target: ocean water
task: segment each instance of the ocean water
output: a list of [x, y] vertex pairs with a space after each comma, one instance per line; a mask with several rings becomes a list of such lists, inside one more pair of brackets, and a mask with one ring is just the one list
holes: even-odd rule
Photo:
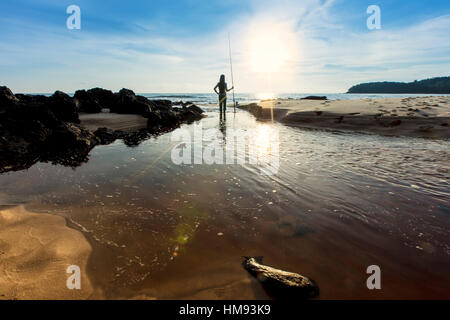
[[[255, 102], [266, 99], [274, 99], [279, 98], [286, 99], [290, 98], [294, 99], [298, 99], [313, 95], [316, 96], [325, 96], [330, 100], [343, 100], [366, 99], [387, 98], [391, 97], [394, 98], [413, 97], [436, 96], [442, 96], [442, 94], [430, 95], [432, 94], [357, 94], [335, 93], [284, 93], [280, 94], [268, 93], [235, 93], [235, 100], [239, 103], [248, 103]], [[212, 105], [217, 104], [218, 96], [214, 93], [141, 93], [139, 94], [151, 99], [167, 99], [174, 102], [181, 101], [187, 102], [188, 101], [202, 105]], [[228, 103], [232, 104], [232, 94], [231, 91], [228, 95]]]

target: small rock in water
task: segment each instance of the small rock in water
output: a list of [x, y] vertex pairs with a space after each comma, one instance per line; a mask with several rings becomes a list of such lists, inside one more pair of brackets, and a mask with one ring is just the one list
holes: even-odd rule
[[243, 266], [248, 272], [259, 280], [261, 284], [268, 294], [274, 298], [291, 299], [306, 299], [315, 297], [319, 294], [319, 290], [316, 284], [308, 278], [297, 273], [289, 272], [281, 270], [262, 264], [262, 257], [244, 257]]

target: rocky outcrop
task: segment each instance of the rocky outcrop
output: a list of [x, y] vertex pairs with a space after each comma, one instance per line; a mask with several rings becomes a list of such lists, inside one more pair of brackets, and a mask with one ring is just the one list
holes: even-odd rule
[[6, 108], [11, 106], [17, 104], [19, 100], [18, 99], [12, 92], [10, 89], [4, 86], [1, 86], [0, 89], [0, 113], [1, 111], [1, 110], [5, 110]]
[[85, 160], [89, 152], [99, 140], [89, 131], [79, 126], [76, 122], [79, 122], [77, 110], [74, 101], [67, 95], [61, 92], [56, 92], [52, 97], [24, 95], [11, 96], [10, 90], [2, 88], [0, 94], [1, 107], [3, 111], [0, 117], [0, 173], [12, 170], [17, 170], [29, 167], [38, 161], [48, 161], [75, 166]]
[[[8, 91], [0, 92], [1, 100], [10, 99], [6, 104], [11, 109], [20, 110], [24, 111], [29, 109], [33, 109], [36, 111], [45, 110], [50, 110], [56, 118], [62, 121], [77, 123], [79, 123], [78, 112], [78, 108], [72, 97], [60, 91], [56, 91], [52, 96], [48, 97], [41, 95], [30, 95], [20, 94], [14, 95], [15, 99], [12, 101]], [[0, 106], [4, 103], [0, 102]], [[9, 110], [13, 112], [15, 110]], [[33, 115], [36, 115], [35, 111]]]
[[115, 94], [115, 100], [111, 108], [111, 112], [119, 113], [124, 114], [138, 114], [147, 117], [152, 111], [152, 106], [149, 102], [149, 100], [144, 97], [140, 96], [136, 96], [132, 90], [127, 89], [123, 89], [118, 92], [120, 93]]
[[115, 97], [112, 91], [99, 88], [95, 88], [88, 90], [79, 90], [75, 92], [74, 97], [75, 102], [78, 107], [80, 112], [91, 113], [99, 113], [104, 108], [110, 108], [115, 101]]
[[190, 123], [199, 120], [199, 116], [203, 113], [202, 109], [195, 105], [191, 105], [188, 107], [184, 107], [180, 109], [176, 109], [176, 112], [178, 112], [183, 122]]
[[143, 96], [136, 95], [131, 89], [123, 89], [116, 93], [111, 91], [99, 88], [95, 88], [88, 90], [80, 90], [75, 93], [74, 98], [80, 112], [95, 113], [101, 112], [102, 109], [110, 109], [110, 112], [122, 114], [137, 114], [149, 119], [149, 129], [156, 132], [159, 128], [172, 127], [179, 125], [185, 119], [200, 119], [203, 112], [201, 109], [191, 103], [180, 103], [184, 107], [179, 110], [173, 108], [173, 103], [169, 100], [150, 100]]
[[[182, 123], [188, 123], [201, 119], [203, 111], [195, 105], [181, 108], [173, 108], [170, 100], [150, 100], [142, 96], [138, 96], [131, 90], [123, 89], [117, 93], [99, 88], [77, 91], [73, 98], [60, 91], [56, 91], [52, 96], [15, 94], [6, 87], [0, 87], [0, 173], [13, 170], [19, 170], [30, 166], [38, 161], [48, 161], [70, 166], [77, 166], [88, 159], [88, 155], [91, 149], [99, 144], [108, 144], [113, 142], [117, 139], [121, 139], [129, 146], [134, 146], [149, 138], [151, 134], [156, 134], [174, 129]], [[138, 114], [148, 119], [147, 128], [134, 132], [115, 131], [104, 128], [92, 132], [80, 126], [78, 112], [96, 113], [105, 108], [109, 108], [113, 112], [127, 114]]]
[[78, 115], [78, 109], [75, 102], [73, 98], [66, 94], [60, 91], [56, 91], [51, 97], [49, 97], [46, 103], [50, 109], [58, 119], [69, 122], [78, 123], [80, 122]]

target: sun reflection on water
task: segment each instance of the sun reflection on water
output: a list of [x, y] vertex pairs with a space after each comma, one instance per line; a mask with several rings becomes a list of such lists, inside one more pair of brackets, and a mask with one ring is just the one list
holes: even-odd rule
[[266, 167], [268, 166], [276, 170], [278, 166], [279, 160], [279, 138], [277, 129], [273, 125], [266, 123], [257, 125], [256, 134], [254, 138], [254, 151], [256, 155], [257, 161], [259, 166]]

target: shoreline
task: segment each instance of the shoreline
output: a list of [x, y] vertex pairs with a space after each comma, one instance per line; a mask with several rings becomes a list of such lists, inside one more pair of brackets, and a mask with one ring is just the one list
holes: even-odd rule
[[239, 108], [248, 111], [261, 121], [277, 121], [286, 125], [308, 129], [370, 133], [388, 136], [406, 136], [439, 139], [450, 139], [450, 97], [444, 96], [436, 96], [434, 97], [393, 98], [342, 100], [293, 99], [286, 99], [266, 100], [256, 103], [239, 106]]
[[[94, 298], [102, 295], [93, 288], [87, 270], [87, 263], [93, 248], [84, 235], [76, 229], [70, 227], [64, 217], [47, 213], [38, 213], [27, 210], [24, 205], [0, 208], [0, 257], [0, 273], [5, 276], [0, 278], [0, 300], [19, 300], [40, 299], [46, 300], [85, 299]], [[81, 275], [81, 290], [69, 290], [65, 284], [70, 275], [66, 271], [70, 265], [76, 265], [80, 267]]]

